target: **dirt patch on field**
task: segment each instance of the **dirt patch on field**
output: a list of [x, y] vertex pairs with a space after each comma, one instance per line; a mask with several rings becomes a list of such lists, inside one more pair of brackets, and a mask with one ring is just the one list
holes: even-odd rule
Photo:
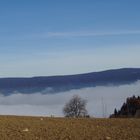
[[0, 119], [0, 140], [140, 140], [140, 119], [76, 119], [58, 118], [36, 117], [27, 117], [5, 116], [1, 116]]

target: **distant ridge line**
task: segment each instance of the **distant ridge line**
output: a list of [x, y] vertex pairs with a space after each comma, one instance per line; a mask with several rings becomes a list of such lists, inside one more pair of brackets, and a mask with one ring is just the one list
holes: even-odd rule
[[23, 76], [19, 77], [0, 77], [0, 79], [17, 79], [28, 78], [26, 79], [33, 78], [37, 78], [50, 77], [56, 77], [69, 76], [83, 75], [95, 73], [99, 73], [111, 71], [122, 70], [122, 71], [125, 70], [137, 70], [135, 69], [140, 70], [140, 68], [119, 68], [117, 69], [111, 69], [96, 71], [91, 72], [76, 74], [70, 74], [60, 75], [62, 74], [58, 75], [60, 74], [56, 75], [54, 75], [44, 76], [46, 75], [42, 76], [30, 76], [26, 77], [26, 76], [21, 77]]
[[11, 94], [12, 93], [16, 91], [16, 92], [27, 93], [27, 94], [37, 92], [42, 92], [42, 90], [44, 94], [49, 93], [53, 93], [70, 90], [74, 89], [78, 89], [87, 87], [104, 86], [112, 85], [113, 86], [119, 85], [130, 84], [140, 80], [140, 68], [124, 68], [120, 69], [113, 69], [104, 71], [87, 73], [83, 74], [68, 75], [50, 76], [42, 76], [27, 78], [28, 77], [24, 78], [0, 78], [0, 93], [2, 93], [5, 95]]

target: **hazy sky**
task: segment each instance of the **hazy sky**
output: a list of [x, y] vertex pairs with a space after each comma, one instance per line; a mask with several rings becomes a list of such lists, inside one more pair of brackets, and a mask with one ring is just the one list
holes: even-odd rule
[[81, 73], [123, 67], [140, 67], [140, 0], [11, 0], [0, 0], [0, 77], [26, 76], [49, 75], [66, 74]]

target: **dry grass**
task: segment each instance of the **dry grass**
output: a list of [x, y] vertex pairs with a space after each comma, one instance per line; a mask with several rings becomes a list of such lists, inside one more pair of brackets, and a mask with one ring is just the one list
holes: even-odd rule
[[25, 117], [5, 116], [1, 116], [0, 119], [0, 140], [140, 140], [140, 119], [76, 119], [56, 118], [52, 118], [30, 117]]

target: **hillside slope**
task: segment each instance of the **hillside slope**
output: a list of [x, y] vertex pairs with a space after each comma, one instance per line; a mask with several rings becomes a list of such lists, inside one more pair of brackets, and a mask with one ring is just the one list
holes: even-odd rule
[[74, 89], [78, 89], [86, 87], [102, 86], [111, 85], [117, 85], [128, 84], [138, 81], [136, 80], [140, 80], [140, 68], [127, 68], [123, 69], [109, 70], [106, 71], [89, 73], [85, 74], [72, 75], [62, 76], [55, 76], [43, 77], [23, 78], [0, 78], [0, 92], [6, 95], [15, 91], [20, 92], [27, 93], [40, 92], [44, 90], [45, 90], [45, 93], [49, 92], [50, 93], [64, 91]]

